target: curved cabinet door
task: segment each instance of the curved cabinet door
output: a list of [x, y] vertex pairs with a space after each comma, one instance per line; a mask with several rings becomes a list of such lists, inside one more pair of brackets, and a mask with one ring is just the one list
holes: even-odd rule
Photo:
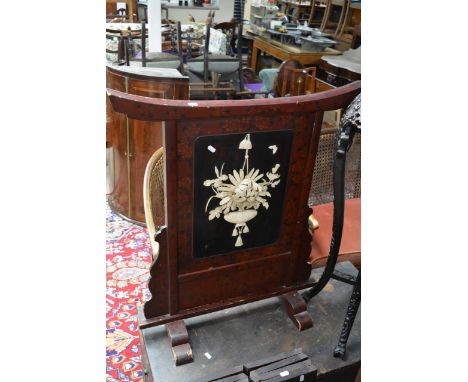
[[[130, 119], [122, 114], [114, 112], [111, 108], [107, 108], [106, 142], [112, 149], [111, 174], [111, 185], [112, 189], [108, 199], [113, 210], [123, 217], [138, 224], [144, 224], [143, 189], [144, 174], [147, 162], [153, 153], [162, 146], [162, 139], [161, 122], [152, 122]], [[170, 99], [188, 99], [188, 79], [184, 77], [178, 78], [150, 77], [117, 71], [117, 69], [107, 68], [107, 87], [131, 94], [140, 95], [148, 97]]]

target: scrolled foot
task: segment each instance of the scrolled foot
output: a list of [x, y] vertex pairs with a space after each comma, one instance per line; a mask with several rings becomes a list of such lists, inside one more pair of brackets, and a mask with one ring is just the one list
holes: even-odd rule
[[307, 305], [298, 292], [292, 292], [282, 295], [282, 297], [286, 307], [288, 315], [294, 324], [300, 331], [305, 330], [313, 326], [313, 322], [311, 317], [307, 310]]

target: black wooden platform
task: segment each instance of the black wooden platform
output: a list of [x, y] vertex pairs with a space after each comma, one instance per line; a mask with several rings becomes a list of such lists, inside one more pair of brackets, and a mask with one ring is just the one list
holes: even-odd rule
[[[333, 350], [337, 343], [352, 290], [352, 286], [332, 279], [324, 290], [310, 302], [308, 308], [315, 326], [300, 333], [289, 319], [279, 298], [273, 298], [185, 320], [188, 329], [194, 359], [192, 363], [176, 367], [172, 358], [171, 348], [164, 325], [143, 330], [143, 336], [146, 343], [149, 365], [142, 365], [149, 373], [146, 379], [151, 380], [151, 374], [155, 382], [189, 382], [215, 372], [227, 370], [240, 365], [300, 348], [318, 369], [318, 381], [327, 381], [352, 382], [360, 366], [360, 332], [361, 320], [358, 312], [348, 343], [345, 361], [333, 357]], [[336, 269], [357, 276], [357, 271], [350, 262], [337, 264]], [[322, 268], [313, 272], [312, 276], [321, 274]]]

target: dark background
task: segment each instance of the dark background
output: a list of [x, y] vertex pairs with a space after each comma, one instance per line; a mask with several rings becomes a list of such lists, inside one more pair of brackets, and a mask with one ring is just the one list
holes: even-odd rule
[[[257, 211], [257, 216], [247, 223], [250, 232], [242, 234], [243, 246], [235, 247], [237, 237], [231, 236], [235, 225], [224, 220], [223, 215], [210, 221], [208, 219], [210, 210], [219, 205], [220, 198], [213, 198], [210, 202], [206, 213], [205, 208], [208, 199], [214, 194], [212, 188], [203, 185], [204, 180], [216, 178], [215, 165], [220, 170], [224, 162], [223, 174], [229, 175], [235, 169], [239, 171], [244, 161], [245, 150], [237, 148], [247, 133], [200, 137], [195, 140], [194, 147], [194, 210], [193, 255], [196, 259], [234, 251], [241, 251], [250, 248], [274, 243], [278, 238], [283, 208], [293, 134], [292, 130], [250, 133], [252, 148], [249, 152], [249, 171], [253, 168], [257, 169], [266, 176], [266, 172], [270, 172], [276, 163], [281, 164], [277, 172], [280, 176], [280, 183], [274, 188], [269, 187], [270, 197], [266, 198], [269, 204], [268, 211], [262, 205]], [[274, 155], [268, 146], [275, 145], [279, 148]], [[214, 154], [206, 148], [210, 145], [217, 149]]]

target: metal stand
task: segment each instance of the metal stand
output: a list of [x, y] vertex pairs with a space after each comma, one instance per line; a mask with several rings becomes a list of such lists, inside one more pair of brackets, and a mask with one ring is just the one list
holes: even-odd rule
[[322, 290], [331, 278], [350, 284], [355, 285], [349, 306], [339, 343], [335, 350], [335, 356], [343, 358], [345, 353], [346, 343], [355, 317], [360, 304], [360, 271], [358, 276], [355, 280], [349, 275], [334, 271], [338, 256], [342, 237], [345, 201], [345, 173], [346, 155], [352, 144], [355, 133], [360, 133], [360, 116], [361, 96], [359, 94], [348, 107], [342, 118], [338, 134], [337, 149], [334, 164], [334, 203], [332, 236], [330, 246], [329, 256], [323, 273], [317, 283], [311, 288], [303, 292], [302, 296], [307, 303]]
[[346, 350], [346, 345], [356, 316], [360, 305], [361, 297], [361, 289], [360, 278], [361, 272], [359, 271], [353, 290], [349, 303], [347, 311], [340, 336], [339, 341], [334, 351], [334, 357], [344, 359], [345, 354]]

